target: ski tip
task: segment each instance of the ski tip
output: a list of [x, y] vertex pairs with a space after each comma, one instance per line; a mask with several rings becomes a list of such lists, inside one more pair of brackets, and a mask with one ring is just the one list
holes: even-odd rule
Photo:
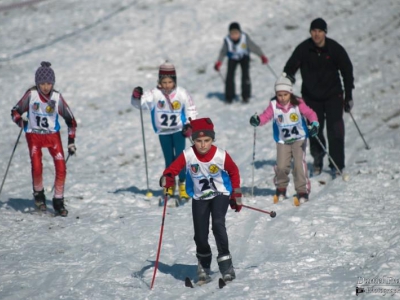
[[226, 287], [226, 282], [221, 278], [219, 278], [219, 280], [218, 284], [220, 289], [222, 289], [225, 285]]
[[190, 278], [188, 277], [186, 277], [185, 280], [185, 286], [187, 287], [194, 288], [193, 284]]

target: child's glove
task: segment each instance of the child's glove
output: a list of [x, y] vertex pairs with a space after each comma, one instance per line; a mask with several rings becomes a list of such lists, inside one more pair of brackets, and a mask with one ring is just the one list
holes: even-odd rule
[[74, 143], [74, 138], [68, 138], [68, 152], [70, 156], [71, 154], [71, 156], [75, 154], [76, 152], [76, 147]]
[[255, 127], [259, 126], [260, 122], [260, 119], [258, 115], [257, 114], [253, 115], [250, 119], [250, 124]]
[[28, 118], [24, 115], [17, 117], [15, 122], [20, 128], [24, 128], [25, 126], [28, 122]]
[[234, 212], [240, 212], [240, 211], [242, 208], [242, 203], [241, 199], [242, 197], [242, 193], [240, 188], [235, 188], [233, 192], [230, 197], [230, 207], [236, 211]]
[[135, 87], [132, 94], [133, 98], [140, 100], [143, 94], [143, 88], [139, 86], [137, 87]]
[[344, 106], [344, 111], [347, 113], [351, 112], [352, 109], [354, 105], [354, 101], [351, 99], [345, 99]]
[[214, 66], [214, 69], [217, 71], [219, 71], [222, 64], [222, 62], [221, 61], [217, 61]]
[[309, 130], [309, 133], [311, 137], [314, 137], [318, 135], [319, 127], [319, 123], [316, 121], [315, 121], [311, 123], [311, 126]]
[[267, 57], [264, 55], [262, 55], [261, 58], [262, 64], [268, 64], [268, 60], [269, 61]]
[[182, 134], [186, 137], [190, 137], [192, 134], [192, 128], [190, 124], [185, 124], [182, 129]]
[[162, 175], [159, 182], [161, 188], [162, 187], [166, 188], [173, 187], [175, 184], [175, 179], [172, 175], [171, 173], [167, 173], [169, 174]]

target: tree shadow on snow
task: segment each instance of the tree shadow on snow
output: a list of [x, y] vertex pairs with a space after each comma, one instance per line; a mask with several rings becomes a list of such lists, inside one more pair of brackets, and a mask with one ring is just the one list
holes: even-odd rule
[[[145, 189], [140, 189], [135, 186], [130, 186], [132, 187], [125, 188], [121, 188], [114, 190], [116, 191], [110, 192], [116, 194], [128, 192], [135, 194], [139, 194], [146, 195], [148, 191]], [[162, 192], [161, 188], [157, 190], [148, 190], [156, 197], [160, 197], [162, 196]]]
[[[191, 278], [195, 278], [197, 273], [197, 263], [196, 265], [174, 264], [171, 266], [163, 263], [159, 261], [158, 265], [158, 269], [157, 272], [159, 272], [173, 276], [174, 278], [178, 280], [185, 281], [186, 276], [187, 277]], [[142, 279], [145, 272], [155, 266], [155, 261], [151, 261], [147, 260], [150, 264], [146, 266], [145, 266], [140, 270], [141, 271], [133, 272], [132, 277], [138, 278]]]

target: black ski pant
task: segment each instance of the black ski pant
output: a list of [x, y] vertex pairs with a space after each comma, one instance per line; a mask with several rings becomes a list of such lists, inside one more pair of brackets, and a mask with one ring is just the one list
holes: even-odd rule
[[[318, 136], [324, 146], [328, 151], [331, 157], [341, 171], [345, 166], [345, 134], [343, 116], [343, 100], [342, 95], [336, 95], [325, 99], [319, 99], [319, 101], [310, 100], [304, 97], [305, 102], [310, 108], [314, 110], [317, 115], [320, 126]], [[322, 168], [325, 152], [315, 138], [310, 138], [310, 150], [311, 154], [314, 159], [314, 165]], [[324, 136], [325, 122], [326, 124], [326, 128], [328, 144], [328, 149], [326, 146], [326, 140]], [[329, 168], [335, 168], [331, 162], [329, 159]]]
[[229, 247], [228, 237], [225, 225], [225, 218], [229, 204], [229, 196], [219, 195], [210, 200], [192, 200], [192, 211], [194, 230], [194, 239], [196, 246], [196, 252], [201, 256], [211, 256], [211, 249], [208, 241], [210, 221], [210, 215], [211, 219], [212, 229], [218, 252], [218, 257], [230, 254]]
[[251, 83], [249, 71], [250, 67], [250, 56], [244, 56], [241, 60], [236, 60], [228, 59], [228, 67], [226, 79], [225, 92], [225, 98], [227, 102], [232, 102], [235, 97], [235, 76], [236, 68], [239, 63], [241, 68], [242, 73], [241, 80], [241, 92], [242, 98], [248, 100], [251, 95]]

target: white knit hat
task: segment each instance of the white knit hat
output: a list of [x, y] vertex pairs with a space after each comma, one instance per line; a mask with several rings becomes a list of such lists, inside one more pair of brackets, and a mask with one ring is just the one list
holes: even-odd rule
[[286, 91], [292, 93], [293, 93], [293, 91], [292, 82], [286, 77], [286, 73], [282, 73], [281, 77], [277, 79], [276, 83], [275, 84], [275, 92], [282, 91]]

